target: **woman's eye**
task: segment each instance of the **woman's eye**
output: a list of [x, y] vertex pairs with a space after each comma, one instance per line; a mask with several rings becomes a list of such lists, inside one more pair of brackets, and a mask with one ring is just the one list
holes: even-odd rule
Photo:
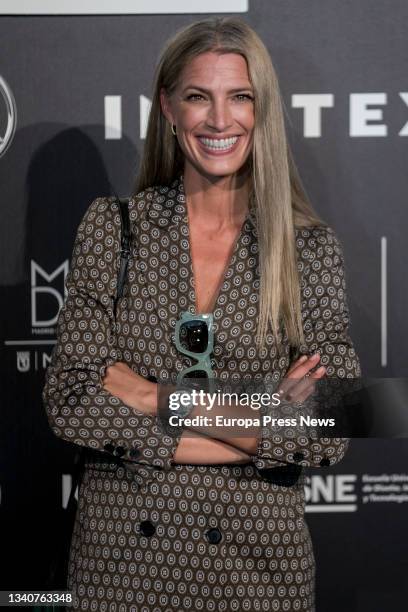
[[203, 97], [199, 94], [190, 94], [187, 98], [187, 100], [189, 100], [197, 98], [201, 98]]
[[249, 94], [237, 94], [236, 97], [243, 101], [248, 100], [252, 101], [255, 99]]
[[[255, 99], [249, 94], [237, 94], [236, 93], [235, 98], [240, 100], [241, 101], [245, 101], [249, 100], [252, 101]], [[191, 100], [204, 99], [204, 97], [200, 94], [191, 94], [187, 96], [187, 100]]]

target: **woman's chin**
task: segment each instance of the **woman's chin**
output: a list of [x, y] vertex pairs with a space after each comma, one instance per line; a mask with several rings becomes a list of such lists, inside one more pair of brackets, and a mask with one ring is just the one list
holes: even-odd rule
[[236, 175], [240, 170], [241, 172], [245, 162], [241, 163], [226, 163], [219, 160], [215, 160], [214, 162], [204, 162], [194, 164], [195, 168], [202, 174], [208, 176], [220, 177]]

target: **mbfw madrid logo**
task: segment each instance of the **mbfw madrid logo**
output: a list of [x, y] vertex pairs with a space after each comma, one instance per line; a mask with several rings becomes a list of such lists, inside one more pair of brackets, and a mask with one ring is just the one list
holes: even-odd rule
[[0, 157], [4, 155], [12, 142], [15, 133], [17, 122], [17, 112], [15, 100], [11, 89], [3, 77], [0, 75], [0, 100], [3, 105], [5, 105], [5, 120], [0, 120]]

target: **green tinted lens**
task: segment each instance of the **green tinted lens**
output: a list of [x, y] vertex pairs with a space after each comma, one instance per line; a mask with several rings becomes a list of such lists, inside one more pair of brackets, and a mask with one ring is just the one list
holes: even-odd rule
[[208, 346], [208, 328], [205, 321], [190, 321], [183, 323], [180, 327], [180, 335], [179, 339], [182, 347], [186, 350], [196, 353], [202, 353], [206, 351]]
[[201, 370], [197, 369], [186, 373], [183, 377], [184, 378], [193, 379], [197, 378], [198, 379], [203, 379], [208, 378], [208, 374], [205, 370]]

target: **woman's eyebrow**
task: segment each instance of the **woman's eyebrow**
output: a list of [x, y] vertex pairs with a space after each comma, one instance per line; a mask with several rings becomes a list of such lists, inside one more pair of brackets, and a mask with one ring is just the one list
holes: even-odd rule
[[[193, 89], [201, 91], [204, 93], [210, 94], [212, 92], [202, 87], [191, 84], [192, 85], [187, 85], [183, 90], [183, 94], [186, 90], [191, 89]], [[235, 88], [228, 90], [227, 93], [235, 93], [244, 91], [248, 91], [253, 92], [253, 90], [251, 86], [242, 86], [244, 87]]]

